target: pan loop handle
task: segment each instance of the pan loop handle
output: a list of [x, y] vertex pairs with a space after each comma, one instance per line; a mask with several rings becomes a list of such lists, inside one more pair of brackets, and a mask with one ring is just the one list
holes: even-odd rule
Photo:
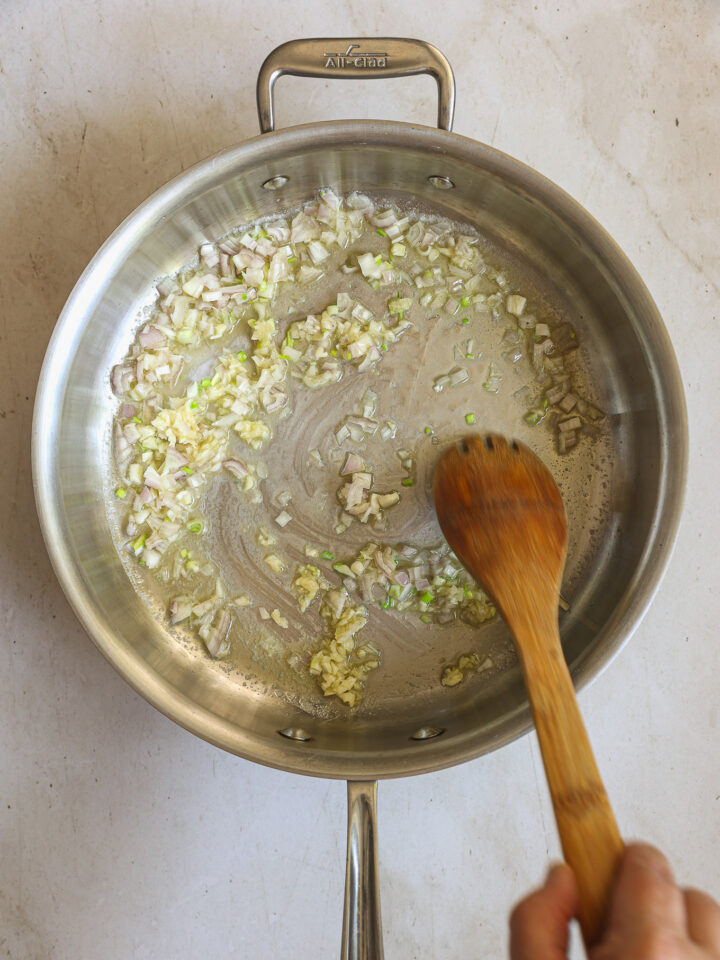
[[259, 72], [257, 84], [257, 102], [261, 134], [274, 130], [273, 88], [277, 79], [284, 74], [331, 79], [346, 79], [393, 78], [424, 74], [430, 74], [437, 82], [439, 99], [438, 127], [450, 131], [452, 127], [455, 99], [455, 83], [452, 69], [446, 57], [433, 45], [421, 40], [404, 38], [318, 38], [289, 41], [277, 47], [268, 55]]
[[383, 960], [383, 949], [378, 872], [377, 839], [377, 782], [348, 781], [348, 817], [347, 858], [341, 960]]

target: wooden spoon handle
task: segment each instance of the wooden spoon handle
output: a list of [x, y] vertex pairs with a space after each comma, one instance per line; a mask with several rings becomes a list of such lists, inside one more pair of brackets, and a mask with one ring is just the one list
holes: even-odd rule
[[599, 773], [577, 702], [573, 685], [562, 651], [559, 636], [555, 628], [555, 644], [546, 636], [540, 643], [527, 636], [518, 641], [518, 646], [565, 859], [574, 871], [579, 891], [579, 920], [585, 944], [589, 947], [597, 941], [605, 921], [613, 880], [624, 848], [612, 810]]

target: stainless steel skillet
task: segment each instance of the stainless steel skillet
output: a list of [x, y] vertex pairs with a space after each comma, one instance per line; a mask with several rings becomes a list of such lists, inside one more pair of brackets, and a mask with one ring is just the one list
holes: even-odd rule
[[[49, 553], [66, 594], [94, 642], [137, 691], [180, 725], [222, 748], [249, 759], [299, 773], [349, 780], [348, 883], [342, 953], [348, 957], [381, 957], [375, 841], [375, 779], [427, 772], [467, 760], [503, 745], [529, 728], [530, 716], [519, 671], [512, 664], [486, 682], [464, 685], [450, 694], [421, 680], [437, 662], [439, 638], [429, 638], [416, 671], [399, 684], [390, 679], [358, 713], [310, 711], [305, 702], [284, 696], [276, 675], [253, 661], [229, 671], [170, 634], [162, 609], [144, 600], [119, 559], [105, 497], [110, 458], [109, 430], [114, 408], [108, 372], [127, 350], [142, 310], [152, 302], [154, 281], [191, 260], [201, 242], [218, 237], [242, 223], [298, 206], [325, 184], [344, 194], [355, 189], [395, 198], [441, 215], [468, 220], [556, 300], [557, 308], [573, 315], [603, 394], [611, 441], [606, 470], [609, 486], [601, 496], [591, 479], [575, 505], [575, 562], [571, 569], [572, 609], [563, 622], [563, 645], [575, 682], [581, 686], [606, 664], [632, 632], [651, 601], [669, 556], [681, 509], [687, 457], [686, 418], [681, 384], [673, 352], [655, 305], [629, 262], [603, 229], [571, 198], [531, 169], [489, 147], [450, 133], [454, 90], [451, 68], [437, 50], [419, 41], [384, 38], [298, 41], [274, 50], [261, 70], [257, 88], [262, 135], [198, 164], [155, 193], [116, 230], [87, 267], [66, 304], [49, 347], [38, 388], [33, 429], [33, 471], [38, 508]], [[272, 131], [272, 83], [281, 72], [327, 77], [396, 76], [428, 71], [439, 80], [441, 129], [377, 121], [328, 122]], [[498, 422], [497, 429], [514, 432], [511, 424]]]

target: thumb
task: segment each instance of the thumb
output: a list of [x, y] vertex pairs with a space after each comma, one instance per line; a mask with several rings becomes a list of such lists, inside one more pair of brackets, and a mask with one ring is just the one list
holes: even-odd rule
[[567, 954], [568, 926], [577, 909], [577, 890], [575, 878], [570, 868], [563, 862], [551, 868], [542, 887], [524, 899], [514, 908], [510, 920], [510, 960], [565, 960]]

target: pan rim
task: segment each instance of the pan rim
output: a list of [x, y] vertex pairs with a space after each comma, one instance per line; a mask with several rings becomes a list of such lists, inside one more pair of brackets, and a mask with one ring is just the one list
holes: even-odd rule
[[686, 406], [679, 369], [667, 330], [646, 286], [622, 250], [590, 213], [558, 186], [532, 168], [494, 148], [458, 134], [418, 125], [391, 121], [328, 121], [290, 127], [252, 138], [195, 164], [155, 191], [120, 223], [91, 259], [69, 295], [51, 336], [38, 382], [32, 424], [32, 473], [36, 504], [46, 548], [63, 591], [88, 635], [125, 681], [158, 710], [185, 729], [219, 747], [244, 758], [290, 772], [339, 779], [377, 779], [414, 775], [449, 767], [487, 753], [525, 734], [532, 726], [529, 707], [505, 718], [497, 734], [472, 745], [472, 732], [458, 738], [441, 751], [414, 748], [403, 754], [355, 753], [347, 763], [344, 755], [323, 751], [292, 750], [292, 743], [261, 741], [181, 694], [114, 640], [77, 573], [62, 528], [52, 442], [60, 415], [58, 403], [66, 358], [73, 353], [83, 327], [82, 318], [101, 279], [124, 258], [134, 234], [169, 210], [191, 185], [194, 191], [241, 163], [264, 159], [271, 164], [273, 153], [297, 145], [307, 149], [308, 132], [313, 133], [312, 150], [335, 146], [345, 137], [351, 137], [356, 146], [383, 147], [412, 147], [439, 157], [447, 150], [455, 158], [516, 182], [529, 195], [547, 206], [571, 228], [624, 286], [648, 323], [657, 365], [662, 368], [663, 401], [659, 412], [674, 424], [672, 450], [662, 448], [657, 506], [647, 537], [631, 602], [613, 617], [596, 649], [584, 659], [572, 677], [579, 690], [607, 669], [641, 622], [657, 591], [670, 560], [680, 520], [687, 475], [688, 443]]

